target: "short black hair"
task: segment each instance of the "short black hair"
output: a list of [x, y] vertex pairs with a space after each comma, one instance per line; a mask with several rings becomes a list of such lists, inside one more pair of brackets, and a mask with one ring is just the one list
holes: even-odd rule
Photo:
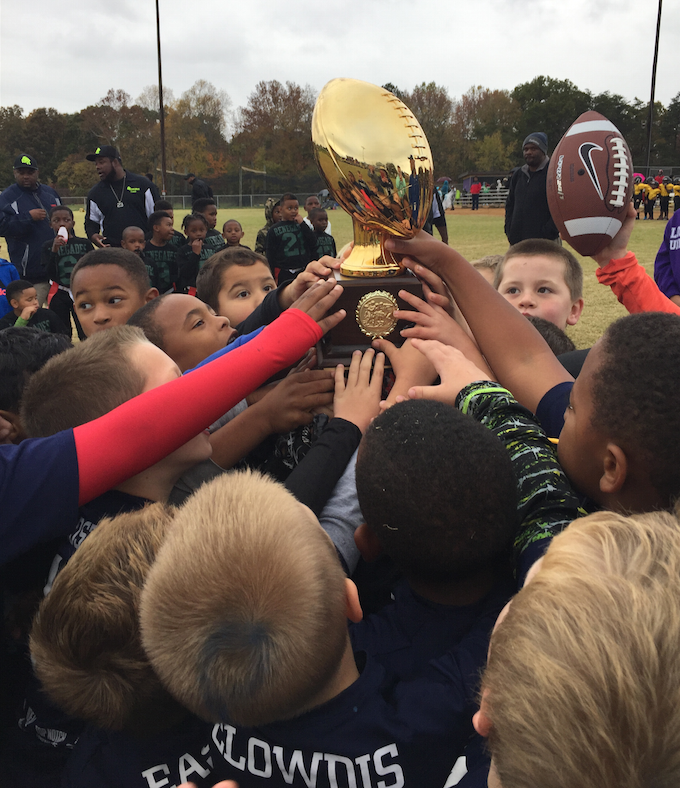
[[517, 485], [509, 453], [504, 446], [487, 428], [450, 405], [428, 400], [414, 400], [395, 405], [374, 420], [361, 442], [356, 469], [356, 484], [359, 504], [367, 525], [377, 536], [385, 552], [409, 579], [422, 579], [430, 585], [464, 577], [507, 558], [516, 529], [517, 513]]
[[123, 269], [142, 295], [146, 295], [151, 286], [148, 270], [140, 257], [128, 250], [116, 247], [106, 247], [93, 250], [87, 253], [77, 262], [72, 271], [70, 280], [71, 290], [73, 288], [76, 275], [84, 268], [102, 265], [114, 265]]
[[537, 316], [526, 315], [527, 319], [537, 329], [552, 351], [556, 356], [576, 350], [575, 345], [565, 332], [552, 322]]
[[280, 206], [281, 205], [286, 201], [298, 201], [298, 199], [296, 195], [292, 193], [284, 193], [281, 198], [279, 202]]
[[216, 206], [216, 201], [212, 198], [199, 198], [193, 203], [192, 208], [193, 213], [202, 213], [207, 207], [212, 206]]
[[9, 283], [6, 288], [6, 296], [7, 302], [11, 305], [11, 301], [21, 294], [21, 293], [30, 288], [35, 288], [34, 284], [26, 280], [15, 280]]
[[246, 267], [261, 262], [270, 270], [270, 267], [266, 257], [243, 247], [230, 247], [222, 250], [212, 255], [197, 275], [196, 284], [196, 296], [210, 307], [217, 313], [219, 312], [219, 297], [223, 272], [235, 265]]
[[206, 228], [208, 227], [206, 218], [203, 214], [197, 213], [186, 214], [182, 222], [182, 229], [185, 231], [192, 222], [199, 221], [203, 223]]
[[310, 222], [321, 214], [327, 215], [326, 209], [319, 207], [318, 208], [314, 208], [310, 210], [308, 215], [310, 220]]
[[154, 208], [155, 211], [160, 211], [173, 210], [173, 206], [169, 201], [160, 199], [162, 200], [155, 201]]
[[59, 205], [55, 205], [50, 208], [49, 213], [49, 219], [51, 220], [54, 214], [60, 211], [66, 212], [70, 215], [71, 219], [74, 219], [74, 215], [72, 209], [68, 206], [61, 204]]
[[160, 210], [156, 210], [149, 216], [148, 221], [148, 226], [152, 229], [156, 226], [160, 224], [162, 218], [167, 218], [172, 220], [172, 218], [169, 214], [164, 211]]
[[677, 401], [680, 388], [680, 319], [677, 315], [657, 312], [645, 312], [624, 316], [610, 325], [602, 338], [602, 364], [593, 377], [593, 407], [592, 424], [630, 455], [636, 455], [646, 463], [652, 485], [662, 500], [660, 505], [670, 509], [680, 496], [680, 408]]
[[24, 389], [31, 375], [38, 371], [52, 357], [72, 347], [70, 339], [62, 334], [50, 333], [27, 327], [11, 327], [0, 331], [0, 409], [18, 414]]
[[147, 339], [162, 350], [164, 350], [164, 334], [155, 320], [155, 312], [160, 305], [167, 296], [171, 295], [171, 293], [166, 293], [151, 300], [131, 315], [126, 324], [129, 325], [139, 327], [144, 333]]
[[243, 229], [242, 224], [237, 220], [233, 218], [226, 220], [223, 224], [223, 233], [225, 229], [227, 224], [232, 223], [237, 223], [242, 232]]

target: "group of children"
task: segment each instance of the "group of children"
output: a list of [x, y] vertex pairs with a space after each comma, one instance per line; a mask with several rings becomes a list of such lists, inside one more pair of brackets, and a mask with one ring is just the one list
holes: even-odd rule
[[680, 176], [672, 179], [667, 176], [657, 178], [649, 177], [645, 180], [640, 176], [635, 176], [634, 181], [634, 204], [637, 212], [637, 216], [639, 220], [639, 208], [642, 203], [644, 210], [644, 220], [654, 220], [654, 207], [658, 198], [660, 207], [660, 213], [657, 220], [669, 220], [669, 209], [672, 198], [674, 213], [680, 208]]
[[[346, 315], [332, 310], [341, 290], [331, 275], [338, 264], [326, 213], [309, 203], [307, 226], [293, 194], [266, 205], [265, 256], [244, 246], [239, 222], [229, 221], [218, 235], [214, 202], [197, 205], [178, 235], [162, 203], [150, 219], [151, 237], [128, 227], [121, 248], [86, 249], [73, 234], [73, 215], [61, 206], [52, 213], [55, 240], [44, 248], [56, 299], [75, 316], [84, 342], [33, 329], [37, 299], [25, 282], [8, 287], [11, 327], [0, 332], [0, 421], [11, 444], [0, 450], [5, 611], [11, 622], [4, 650], [7, 701], [19, 714], [3, 720], [2, 782], [18, 786], [211, 786], [224, 778], [248, 786], [374, 788], [474, 786], [674, 785], [680, 779], [674, 730], [678, 693], [680, 527], [672, 511], [680, 490], [680, 422], [675, 401], [680, 372], [680, 308], [658, 290], [627, 248], [636, 210], [598, 259], [598, 275], [634, 313], [612, 324], [599, 342], [572, 367], [558, 336], [583, 313], [582, 268], [570, 252], [549, 240], [522, 241], [500, 258], [469, 262], [427, 234], [385, 243], [424, 284], [424, 300], [402, 290], [403, 345], [379, 339], [345, 369], [315, 369], [310, 348]], [[392, 367], [392, 390], [384, 390], [386, 362]]]

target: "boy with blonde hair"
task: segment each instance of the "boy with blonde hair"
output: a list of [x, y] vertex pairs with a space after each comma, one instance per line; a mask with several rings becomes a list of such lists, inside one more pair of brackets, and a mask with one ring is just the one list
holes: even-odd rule
[[680, 702], [680, 616], [677, 609], [680, 592], [680, 530], [675, 516], [660, 512], [629, 517], [603, 511], [578, 521], [553, 540], [536, 575], [513, 601], [492, 636], [488, 667], [484, 676], [481, 709], [475, 717], [475, 728], [487, 738], [492, 758], [489, 787], [598, 788], [602, 786], [676, 786], [680, 780], [678, 706]]
[[410, 682], [386, 681], [383, 668], [361, 653], [353, 654], [345, 622], [362, 618], [355, 587], [342, 571], [331, 542], [312, 513], [275, 482], [247, 472], [206, 484], [180, 511], [150, 573], [142, 595], [141, 618], [143, 644], [158, 675], [174, 696], [194, 712], [214, 723], [211, 745], [215, 779], [236, 778], [240, 786], [308, 786], [315, 776], [319, 785], [415, 784], [440, 788], [470, 734], [468, 714], [476, 674], [474, 666], [488, 641], [479, 628], [467, 636], [459, 648], [431, 664], [426, 675]]
[[146, 787], [150, 785], [175, 784], [190, 779], [199, 786], [212, 785], [207, 755], [208, 727], [196, 720], [167, 693], [151, 667], [140, 643], [138, 613], [142, 588], [155, 557], [172, 525], [172, 512], [158, 503], [103, 521], [56, 580], [51, 592], [43, 601], [33, 623], [30, 644], [36, 672], [50, 698], [70, 714], [88, 723], [68, 760], [64, 780], [69, 786], [118, 785]]
[[496, 269], [493, 286], [526, 317], [532, 316], [541, 317], [552, 322], [563, 330], [569, 325], [576, 325], [584, 307], [583, 292], [583, 272], [580, 264], [571, 252], [554, 242], [544, 239], [528, 239], [511, 246]]

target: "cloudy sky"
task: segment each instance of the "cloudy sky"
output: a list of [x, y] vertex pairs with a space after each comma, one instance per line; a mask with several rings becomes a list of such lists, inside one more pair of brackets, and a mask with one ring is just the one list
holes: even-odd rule
[[[202, 77], [228, 93], [235, 108], [245, 103], [258, 80], [290, 80], [319, 90], [328, 80], [343, 75], [382, 84], [389, 81], [406, 90], [423, 81], [445, 85], [454, 99], [474, 85], [507, 90], [540, 74], [573, 81], [579, 88], [648, 100], [657, 10], [656, 0], [416, 0], [378, 0], [281, 3], [273, 0], [160, 0], [164, 82], [177, 96]], [[155, 0], [73, 0], [61, 4], [48, 0], [2, 0], [0, 15], [0, 106], [19, 104], [25, 111], [49, 105], [63, 112], [76, 111], [99, 100], [111, 88], [122, 88], [135, 98], [144, 87], [157, 81]], [[656, 97], [666, 105], [679, 90], [678, 55], [680, 48], [680, 0], [666, 0], [663, 11]]]

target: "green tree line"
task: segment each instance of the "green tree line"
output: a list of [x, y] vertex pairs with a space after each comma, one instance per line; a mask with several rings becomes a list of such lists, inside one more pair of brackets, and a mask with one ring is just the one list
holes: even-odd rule
[[[266, 177], [246, 173], [245, 190], [259, 192], [286, 189], [315, 190], [322, 185], [313, 160], [310, 131], [316, 93], [311, 87], [273, 80], [258, 83], [244, 106], [233, 111], [229, 95], [202, 79], [176, 99], [171, 90], [164, 91], [166, 152], [169, 193], [187, 191], [181, 176], [190, 170], [209, 180], [217, 194], [236, 192], [240, 165], [267, 173]], [[446, 175], [456, 179], [465, 171], [505, 171], [520, 163], [522, 141], [531, 131], [545, 131], [551, 150], [578, 115], [593, 108], [616, 124], [629, 143], [636, 166], [646, 163], [648, 104], [607, 92], [595, 95], [567, 81], [541, 76], [507, 91], [474, 86], [457, 100], [435, 82], [422, 83], [409, 92], [391, 84], [384, 85], [405, 101], [423, 126], [432, 149], [437, 177]], [[0, 107], [0, 186], [12, 182], [12, 161], [19, 152], [27, 152], [39, 161], [42, 181], [54, 184], [63, 194], [84, 194], [94, 182], [93, 166], [83, 158], [101, 144], [113, 144], [120, 150], [125, 168], [142, 173], [154, 173], [157, 183], [160, 179], [160, 114], [157, 88], [149, 87], [134, 101], [126, 91], [112, 89], [98, 102], [75, 113], [62, 113], [53, 108], [39, 108], [25, 115], [20, 106]], [[680, 92], [667, 106], [655, 103], [653, 119], [651, 165], [680, 166]]]

